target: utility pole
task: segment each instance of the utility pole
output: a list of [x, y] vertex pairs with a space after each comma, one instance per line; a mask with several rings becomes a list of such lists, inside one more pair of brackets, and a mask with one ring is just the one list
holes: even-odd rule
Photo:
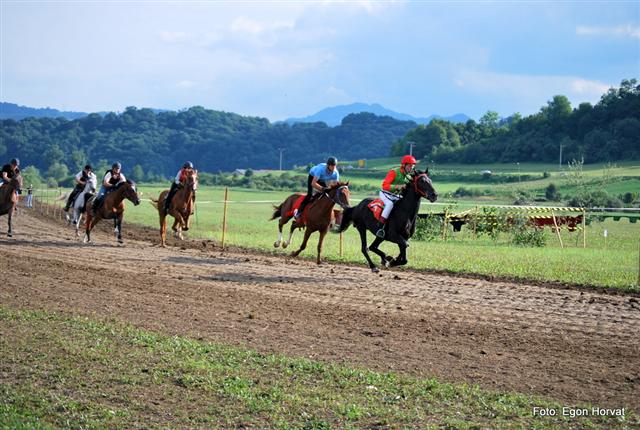
[[282, 165], [283, 153], [285, 149], [286, 148], [278, 148], [279, 152], [279, 169], [281, 172], [282, 168]]
[[559, 163], [559, 170], [563, 169], [562, 168], [562, 156], [563, 144], [560, 144], [560, 148]]
[[408, 142], [410, 150], [409, 151], [409, 155], [412, 155], [412, 149], [415, 144], [415, 142], [411, 141]]

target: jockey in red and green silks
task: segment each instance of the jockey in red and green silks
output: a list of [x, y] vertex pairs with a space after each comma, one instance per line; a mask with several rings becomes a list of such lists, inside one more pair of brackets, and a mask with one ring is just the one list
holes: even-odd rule
[[384, 202], [384, 208], [379, 221], [378, 229], [376, 233], [377, 237], [384, 237], [385, 233], [384, 229], [384, 225], [392, 210], [395, 202], [401, 198], [401, 192], [405, 189], [407, 184], [411, 182], [411, 176], [416, 164], [416, 159], [411, 155], [406, 155], [402, 158], [400, 168], [390, 169], [382, 183], [382, 188], [379, 194], [380, 199]]

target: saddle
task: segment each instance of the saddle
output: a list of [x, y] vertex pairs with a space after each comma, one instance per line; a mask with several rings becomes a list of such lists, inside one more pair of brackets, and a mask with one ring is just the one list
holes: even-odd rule
[[80, 213], [84, 213], [86, 211], [86, 207], [87, 203], [91, 198], [95, 196], [95, 193], [85, 192], [83, 197], [84, 199], [81, 206], [80, 207]]
[[367, 206], [372, 213], [374, 217], [377, 221], [380, 221], [380, 218], [384, 208], [384, 202], [379, 198], [377, 198], [370, 202]]
[[[296, 200], [293, 205], [290, 211], [288, 211], [285, 215], [288, 217], [293, 217], [294, 211], [299, 208], [306, 195], [307, 194], [301, 194]], [[301, 217], [304, 217], [304, 213], [303, 216]]]

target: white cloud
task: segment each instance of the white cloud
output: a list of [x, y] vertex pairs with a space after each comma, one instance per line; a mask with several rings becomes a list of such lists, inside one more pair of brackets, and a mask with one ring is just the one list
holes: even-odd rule
[[189, 80], [181, 80], [175, 85], [179, 88], [188, 89], [197, 86], [197, 82]]
[[639, 27], [628, 24], [614, 27], [604, 27], [582, 26], [576, 27], [576, 34], [583, 36], [620, 36], [625, 37], [640, 38], [640, 27]]
[[571, 87], [573, 91], [577, 94], [583, 94], [589, 96], [597, 95], [599, 96], [606, 92], [612, 86], [598, 81], [591, 81], [579, 78], [571, 81]]
[[[541, 76], [506, 74], [466, 70], [458, 72], [452, 82], [462, 91], [481, 96], [498, 103], [508, 101], [511, 106], [515, 105], [523, 107], [522, 113], [527, 114], [535, 112], [555, 95], [566, 95], [575, 107], [582, 102], [596, 103], [605, 92], [614, 85], [599, 81], [573, 76]], [[513, 112], [502, 112], [507, 115]]]
[[192, 34], [185, 32], [181, 32], [161, 31], [160, 36], [161, 40], [167, 43], [183, 43], [192, 40], [194, 36]]

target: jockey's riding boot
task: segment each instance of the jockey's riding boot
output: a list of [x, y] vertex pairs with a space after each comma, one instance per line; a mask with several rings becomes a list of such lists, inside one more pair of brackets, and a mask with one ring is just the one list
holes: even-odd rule
[[383, 217], [381, 217], [379, 221], [377, 226], [377, 230], [375, 234], [377, 237], [384, 238], [385, 236], [385, 231], [384, 226], [385, 228], [385, 223], [386, 219]]
[[295, 219], [299, 219], [301, 215], [301, 211], [300, 213], [298, 209], [295, 209], [293, 215], [293, 216]]

